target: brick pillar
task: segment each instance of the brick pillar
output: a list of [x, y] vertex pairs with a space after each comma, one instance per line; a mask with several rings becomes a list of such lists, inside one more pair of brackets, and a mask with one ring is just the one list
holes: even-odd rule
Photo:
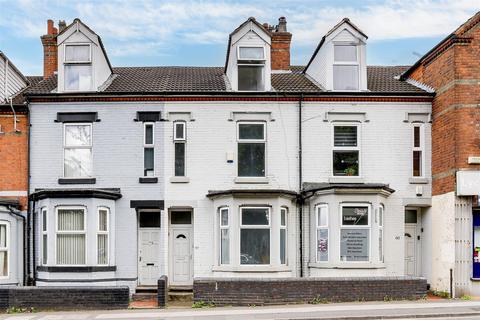
[[47, 20], [47, 34], [42, 36], [41, 35], [41, 39], [44, 51], [44, 60], [43, 62], [44, 66], [43, 70], [43, 74], [44, 80], [54, 74], [57, 70], [58, 57], [57, 50], [57, 38], [58, 30], [54, 26], [53, 20]]
[[165, 308], [167, 303], [168, 297], [168, 288], [167, 290], [168, 284], [168, 280], [167, 276], [163, 275], [158, 281], [158, 293], [157, 291], [158, 307], [161, 308]]
[[271, 33], [271, 70], [290, 71], [290, 47], [292, 35], [291, 33], [287, 32], [286, 23], [285, 17], [279, 18], [279, 23], [276, 27]]

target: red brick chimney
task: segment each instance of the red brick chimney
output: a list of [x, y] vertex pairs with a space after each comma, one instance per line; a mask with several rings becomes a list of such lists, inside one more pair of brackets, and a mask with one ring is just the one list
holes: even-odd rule
[[275, 27], [268, 28], [271, 33], [271, 67], [272, 71], [275, 70], [286, 71], [290, 71], [290, 47], [292, 35], [291, 33], [287, 32], [286, 19], [285, 17], [280, 17], [278, 25]]
[[57, 70], [57, 63], [58, 59], [57, 48], [57, 38], [58, 30], [54, 26], [53, 20], [47, 20], [47, 34], [41, 36], [41, 39], [43, 47], [44, 55], [44, 59], [43, 78], [45, 79], [49, 77], [54, 74]]

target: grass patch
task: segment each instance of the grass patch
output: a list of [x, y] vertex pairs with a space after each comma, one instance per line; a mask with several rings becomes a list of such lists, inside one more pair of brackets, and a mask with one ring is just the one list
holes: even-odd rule
[[472, 300], [472, 296], [467, 295], [463, 295], [460, 299], [463, 300]]
[[312, 304], [327, 304], [330, 302], [325, 298], [323, 298], [319, 296], [318, 296], [314, 298], [307, 303]]
[[446, 299], [449, 299], [450, 297], [450, 296], [449, 292], [445, 291], [440, 291], [434, 290], [429, 292], [431, 293], [429, 294], [433, 294], [432, 295]]
[[38, 311], [34, 308], [32, 307], [16, 307], [15, 306], [8, 308], [6, 311], [7, 314], [12, 314], [29, 313], [34, 313]]
[[199, 301], [192, 303], [192, 308], [211, 308], [215, 307], [215, 304], [211, 302]]

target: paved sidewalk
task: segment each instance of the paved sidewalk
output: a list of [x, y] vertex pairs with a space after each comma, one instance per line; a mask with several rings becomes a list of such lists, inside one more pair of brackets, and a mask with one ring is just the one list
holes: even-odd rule
[[416, 318], [443, 319], [447, 317], [458, 319], [480, 319], [480, 301], [466, 301], [458, 300], [452, 301], [386, 302], [364, 303], [347, 303], [316, 305], [300, 305], [257, 307], [248, 307], [236, 308], [232, 307], [201, 309], [132, 310], [116, 311], [94, 311], [60, 312], [13, 315], [2, 315], [0, 319], [11, 320], [84, 320], [96, 319], [111, 320], [138, 319], [173, 319], [178, 320], [197, 319], [204, 320], [211, 319], [215, 320], [258, 319], [387, 319], [409, 319]]

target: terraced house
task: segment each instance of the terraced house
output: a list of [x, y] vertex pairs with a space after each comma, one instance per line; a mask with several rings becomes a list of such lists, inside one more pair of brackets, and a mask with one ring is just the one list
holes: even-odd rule
[[398, 78], [408, 67], [366, 66], [367, 36], [348, 19], [342, 20], [323, 37], [305, 66], [290, 66], [290, 42], [292, 37], [282, 16], [276, 26], [260, 23], [250, 17], [229, 35], [224, 67], [112, 67], [99, 35], [78, 19], [67, 25], [61, 21], [58, 31], [49, 20], [48, 34], [42, 37], [45, 56], [44, 79], [26, 90], [31, 113], [30, 190], [33, 246], [30, 276], [38, 286], [127, 285], [131, 291], [155, 285], [160, 276], [167, 275], [169, 288], [189, 289], [198, 280], [198, 295], [208, 294], [208, 280], [247, 279], [252, 289], [264, 278], [382, 278], [416, 276], [430, 278], [432, 250], [431, 173], [431, 113], [432, 91]]

